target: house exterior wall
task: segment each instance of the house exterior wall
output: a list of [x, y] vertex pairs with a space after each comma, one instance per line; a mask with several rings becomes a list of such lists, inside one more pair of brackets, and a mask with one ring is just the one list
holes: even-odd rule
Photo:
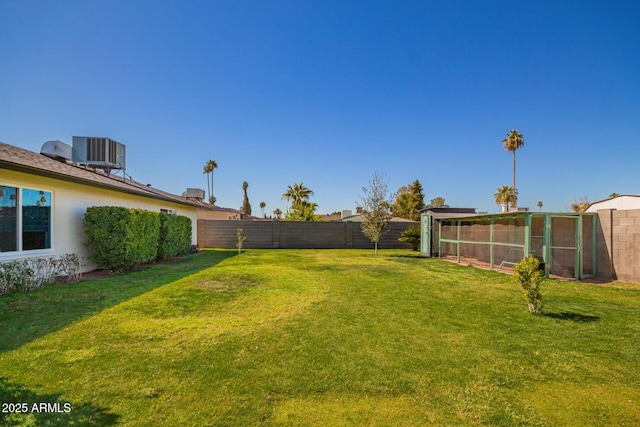
[[640, 282], [640, 209], [626, 210], [603, 209], [597, 211], [599, 219], [598, 224], [598, 243], [599, 277], [606, 280], [613, 279], [632, 282]]
[[629, 196], [625, 195], [593, 203], [585, 212], [592, 212], [594, 213], [600, 210], [610, 209], [625, 210], [636, 210], [640, 209], [640, 196]]
[[[44, 256], [58, 256], [70, 253], [75, 254], [81, 258], [90, 257], [90, 251], [85, 246], [85, 235], [82, 221], [88, 207], [97, 206], [120, 206], [130, 208], [138, 208], [158, 212], [162, 209], [175, 210], [176, 214], [185, 216], [191, 219], [192, 225], [192, 244], [197, 244], [197, 208], [172, 202], [154, 199], [86, 185], [3, 169], [0, 172], [0, 185], [19, 187], [52, 192], [52, 206], [51, 249], [14, 252], [0, 252], [0, 261], [11, 259]], [[83, 272], [94, 270], [96, 265], [85, 259], [86, 264], [83, 268]]]

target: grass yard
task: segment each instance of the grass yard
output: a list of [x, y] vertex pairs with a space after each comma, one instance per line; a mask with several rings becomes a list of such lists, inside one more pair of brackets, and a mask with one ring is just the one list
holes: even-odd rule
[[341, 425], [388, 426], [392, 425], [613, 426], [640, 426], [640, 285], [616, 283], [607, 286], [548, 281], [542, 291], [545, 301], [544, 316], [530, 315], [518, 289], [506, 275], [414, 256], [410, 251], [382, 251], [377, 259], [370, 250], [250, 250], [238, 256], [234, 251], [209, 250], [187, 259], [105, 279], [48, 287], [33, 293], [0, 297], [0, 401], [6, 410], [9, 403], [71, 403], [71, 412], [18, 414], [0, 413], [0, 425], [156, 426]]

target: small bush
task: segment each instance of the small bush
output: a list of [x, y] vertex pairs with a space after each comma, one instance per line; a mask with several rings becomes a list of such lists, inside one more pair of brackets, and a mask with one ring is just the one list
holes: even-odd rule
[[139, 209], [131, 209], [120, 207], [101, 206], [88, 208], [84, 220], [84, 227], [88, 245], [93, 251], [92, 258], [100, 267], [118, 271], [129, 268], [135, 265], [151, 261], [157, 258], [160, 226], [160, 214]]
[[411, 244], [414, 251], [417, 251], [420, 243], [421, 234], [421, 230], [419, 226], [412, 226], [401, 232], [401, 236], [398, 240], [402, 242], [409, 243]]
[[53, 283], [58, 277], [65, 277], [69, 280], [73, 279], [77, 279], [80, 274], [81, 263], [77, 255], [73, 254], [66, 254], [56, 258], [51, 257], [45, 258], [33, 258], [9, 261], [0, 263], [0, 295], [16, 291], [23, 292], [27, 292], [38, 288], [46, 284]]
[[191, 248], [192, 228], [191, 220], [184, 216], [164, 214], [160, 214], [160, 224], [158, 248], [158, 258], [163, 259], [167, 259], [176, 256], [189, 254]]
[[243, 229], [241, 228], [237, 228], [237, 246], [239, 255], [241, 253], [243, 248], [243, 244], [247, 237], [248, 236], [241, 234], [243, 233]]
[[541, 313], [543, 306], [542, 296], [539, 289], [544, 278], [543, 273], [540, 269], [540, 265], [539, 260], [532, 254], [523, 259], [515, 265], [513, 277], [514, 281], [520, 285], [523, 290], [523, 297], [527, 302], [530, 313]]

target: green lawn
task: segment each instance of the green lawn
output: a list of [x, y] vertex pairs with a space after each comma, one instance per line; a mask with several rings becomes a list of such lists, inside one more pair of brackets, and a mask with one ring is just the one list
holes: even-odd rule
[[545, 301], [544, 316], [530, 315], [518, 289], [506, 275], [414, 256], [411, 251], [384, 251], [376, 258], [370, 250], [250, 250], [240, 255], [233, 251], [210, 250], [178, 262], [99, 280], [47, 287], [33, 293], [0, 297], [0, 403], [71, 403], [71, 412], [15, 414], [0, 413], [0, 425], [160, 426], [253, 425], [427, 425], [640, 426], [640, 285], [618, 283], [602, 286], [549, 280], [542, 291]]

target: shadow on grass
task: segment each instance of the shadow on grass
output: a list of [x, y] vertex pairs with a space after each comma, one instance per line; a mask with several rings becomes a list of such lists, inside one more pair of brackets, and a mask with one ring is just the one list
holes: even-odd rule
[[7, 352], [18, 348], [38, 338], [63, 328], [72, 323], [100, 312], [108, 308], [215, 265], [238, 254], [233, 250], [207, 251], [168, 263], [153, 265], [138, 271], [114, 275], [107, 278], [83, 281], [78, 283], [47, 286], [28, 294], [11, 294], [0, 297], [0, 353]]
[[0, 426], [21, 426], [25, 425], [46, 426], [109, 426], [116, 425], [119, 420], [119, 415], [108, 412], [105, 408], [101, 408], [90, 404], [79, 404], [67, 401], [58, 394], [43, 394], [37, 393], [21, 385], [13, 383], [4, 378], [0, 377], [0, 401], [2, 405], [0, 412]]
[[598, 321], [600, 318], [596, 316], [583, 315], [571, 312], [561, 312], [559, 313], [542, 313], [543, 316], [561, 320], [570, 320], [576, 322], [583, 322], [585, 323]]

